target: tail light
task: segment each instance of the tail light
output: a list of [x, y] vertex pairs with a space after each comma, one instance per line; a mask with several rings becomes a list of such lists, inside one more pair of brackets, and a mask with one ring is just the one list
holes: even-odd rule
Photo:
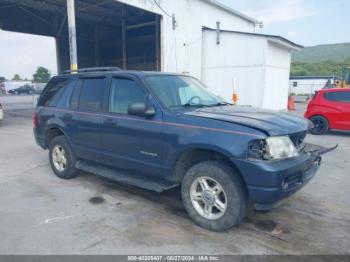
[[34, 111], [33, 117], [32, 121], [33, 119], [33, 127], [36, 128], [38, 123], [38, 118], [36, 113]]

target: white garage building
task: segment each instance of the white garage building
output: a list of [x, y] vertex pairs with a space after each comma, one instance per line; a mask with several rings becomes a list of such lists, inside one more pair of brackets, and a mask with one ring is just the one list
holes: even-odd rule
[[324, 88], [328, 85], [328, 87], [333, 87], [331, 86], [336, 84], [335, 83], [337, 79], [335, 76], [294, 76], [290, 78], [290, 93], [292, 93], [298, 95], [312, 95], [317, 91]]
[[[287, 106], [291, 57], [291, 51], [303, 47], [279, 36], [264, 35], [255, 33], [263, 23], [225, 6], [214, 0], [179, 0], [175, 1], [167, 0], [158, 1], [159, 5], [152, 1], [124, 0], [123, 2], [160, 14], [162, 18], [161, 30], [162, 70], [168, 72], [173, 72], [189, 74], [199, 78], [211, 89], [221, 96], [230, 101], [235, 90], [239, 97], [238, 104], [255, 106], [269, 109], [284, 110]], [[220, 30], [218, 31], [218, 21]]]
[[[256, 33], [262, 23], [254, 19], [225, 6], [214, 0], [121, 0], [115, 1], [75, 0], [76, 9], [78, 62], [79, 67], [108, 66], [119, 66], [125, 69], [152, 70], [190, 74], [203, 80], [209, 87], [228, 100], [232, 97], [234, 84], [239, 97], [239, 104], [282, 110], [286, 109], [289, 84], [290, 58], [292, 50], [301, 47], [278, 36], [261, 35]], [[0, 4], [0, 23], [3, 30], [50, 36], [55, 37], [59, 72], [69, 68], [69, 54], [66, 0], [2, 0]]]

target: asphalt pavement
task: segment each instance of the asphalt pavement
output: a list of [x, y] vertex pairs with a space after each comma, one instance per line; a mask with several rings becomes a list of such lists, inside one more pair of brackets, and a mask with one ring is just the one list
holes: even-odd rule
[[[308, 136], [307, 141], [317, 144], [328, 146], [339, 144], [339, 149], [324, 156], [322, 165], [317, 175], [307, 186], [269, 213], [258, 213], [249, 208], [247, 216], [239, 227], [223, 233], [210, 232], [193, 224], [187, 215], [181, 203], [179, 190], [174, 190], [160, 194], [110, 182], [92, 175], [84, 174], [73, 180], [61, 180], [55, 177], [49, 166], [47, 151], [43, 151], [35, 144], [32, 132], [31, 114], [33, 110], [32, 97], [20, 96], [16, 97], [0, 97], [0, 101], [5, 105], [5, 119], [0, 125], [0, 250], [0, 254], [350, 254], [350, 181], [349, 176], [350, 134], [345, 132], [332, 132], [324, 136]], [[298, 105], [297, 114], [301, 114], [306, 106]]]

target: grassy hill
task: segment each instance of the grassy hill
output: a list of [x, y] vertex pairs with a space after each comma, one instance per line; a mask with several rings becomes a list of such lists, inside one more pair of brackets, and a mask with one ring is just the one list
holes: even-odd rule
[[299, 51], [295, 51], [292, 56], [292, 61], [291, 76], [314, 76], [329, 75], [333, 75], [341, 77], [342, 73], [342, 68], [346, 66], [350, 66], [350, 43], [343, 43], [339, 44], [320, 45], [311, 47], [307, 47]]
[[345, 60], [350, 57], [350, 43], [341, 43], [339, 44], [334, 44], [322, 45], [307, 47], [299, 51], [294, 52], [292, 57], [292, 61], [298, 63], [315, 63], [329, 61], [341, 61]]

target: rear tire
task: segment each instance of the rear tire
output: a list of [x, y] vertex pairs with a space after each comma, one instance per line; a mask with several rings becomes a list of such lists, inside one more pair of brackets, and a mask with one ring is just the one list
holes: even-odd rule
[[321, 135], [326, 134], [329, 130], [329, 124], [327, 119], [321, 116], [314, 116], [310, 118], [310, 119], [314, 125], [314, 129], [313, 127], [310, 131], [311, 134], [317, 135]]
[[75, 167], [76, 159], [65, 137], [63, 136], [58, 136], [53, 138], [49, 145], [49, 156], [51, 167], [54, 172], [59, 178], [66, 179], [71, 179], [76, 177], [78, 173]]
[[234, 226], [238, 225], [244, 216], [247, 204], [247, 196], [243, 182], [240, 177], [233, 168], [221, 161], [204, 161], [192, 166], [186, 173], [183, 179], [181, 190], [183, 204], [190, 218], [198, 225], [206, 229], [219, 232], [227, 230]]

